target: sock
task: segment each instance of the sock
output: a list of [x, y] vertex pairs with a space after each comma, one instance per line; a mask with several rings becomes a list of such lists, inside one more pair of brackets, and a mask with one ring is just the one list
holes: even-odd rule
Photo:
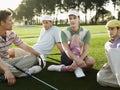
[[68, 71], [72, 71], [69, 66], [62, 66], [61, 71], [66, 72]]
[[75, 55], [79, 56], [80, 54], [80, 48], [77, 46], [73, 46], [72, 48], [71, 46], [71, 50]]

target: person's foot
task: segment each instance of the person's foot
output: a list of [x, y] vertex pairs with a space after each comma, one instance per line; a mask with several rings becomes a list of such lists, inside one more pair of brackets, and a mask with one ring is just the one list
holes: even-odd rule
[[27, 70], [27, 73], [31, 74], [35, 74], [41, 71], [42, 70], [41, 66], [37, 65], [33, 66]]
[[51, 65], [46, 69], [49, 71], [56, 71], [60, 72], [62, 67], [66, 65], [61, 64], [63, 65]]
[[7, 80], [5, 75], [2, 73], [0, 73], [0, 80], [1, 82], [5, 82]]
[[78, 68], [76, 68], [74, 72], [76, 77], [79, 78], [85, 77], [85, 75], [83, 71], [79, 66]]

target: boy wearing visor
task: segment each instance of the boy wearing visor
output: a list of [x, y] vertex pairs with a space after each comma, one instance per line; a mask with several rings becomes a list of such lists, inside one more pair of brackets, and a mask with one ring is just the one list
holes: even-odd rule
[[80, 26], [80, 17], [78, 11], [77, 11], [73, 9], [70, 9], [68, 13], [68, 17], [70, 25], [67, 29], [61, 31], [60, 36], [62, 44], [62, 45], [64, 52], [62, 53], [61, 60], [61, 65], [52, 65], [48, 67], [48, 70], [51, 71], [64, 71], [62, 72], [69, 71], [74, 71], [75, 74], [77, 78], [84, 77], [85, 75], [83, 71], [84, 70], [89, 69], [93, 66], [95, 62], [93, 58], [91, 57], [87, 57], [88, 52], [90, 43], [90, 33], [89, 31], [85, 29]]

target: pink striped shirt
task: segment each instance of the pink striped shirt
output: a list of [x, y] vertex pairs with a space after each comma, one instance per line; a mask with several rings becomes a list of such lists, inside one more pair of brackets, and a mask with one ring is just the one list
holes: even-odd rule
[[24, 42], [16, 35], [18, 34], [16, 34], [12, 31], [8, 31], [6, 32], [6, 36], [4, 39], [1, 35], [0, 38], [0, 59], [8, 59], [9, 57], [8, 53], [8, 49], [9, 49], [11, 44], [13, 43], [17, 46], [21, 44], [22, 43]]

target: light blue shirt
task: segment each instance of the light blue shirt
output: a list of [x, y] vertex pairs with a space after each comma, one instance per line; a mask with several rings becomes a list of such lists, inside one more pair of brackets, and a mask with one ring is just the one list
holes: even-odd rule
[[40, 35], [36, 44], [32, 46], [34, 47], [33, 48], [39, 52], [41, 53], [39, 54], [45, 54], [43, 55], [48, 54], [52, 51], [52, 50], [57, 42], [60, 42], [59, 33], [60, 31], [58, 27], [54, 26], [52, 26], [52, 27], [47, 30], [46, 31], [43, 27], [40, 33]]

